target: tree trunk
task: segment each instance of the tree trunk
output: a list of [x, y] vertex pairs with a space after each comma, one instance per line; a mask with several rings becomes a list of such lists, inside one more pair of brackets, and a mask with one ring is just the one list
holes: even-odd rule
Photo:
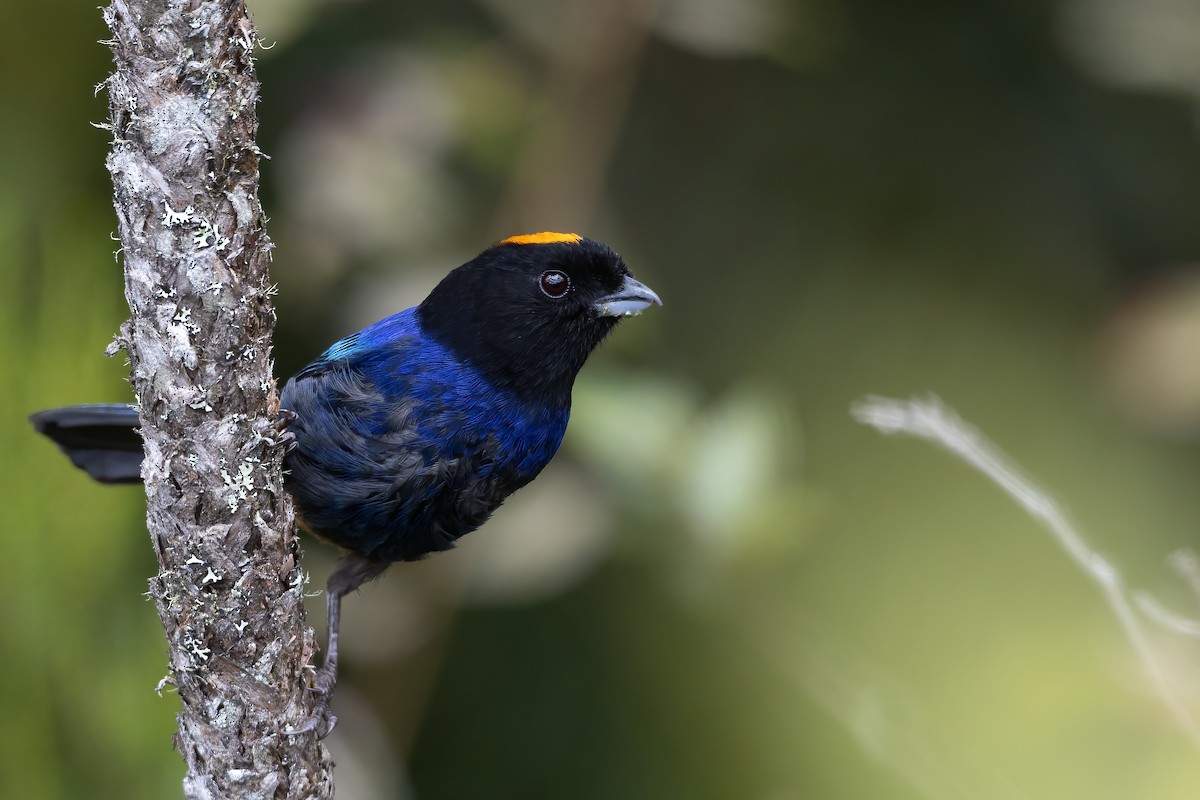
[[171, 675], [182, 701], [176, 745], [186, 761], [185, 795], [190, 798], [323, 798], [332, 796], [332, 763], [314, 734], [290, 737], [283, 732], [306, 719], [312, 703], [305, 688], [314, 635], [304, 624], [303, 585], [291, 503], [282, 488], [281, 445], [270, 421], [279, 406], [272, 374], [273, 288], [268, 277], [270, 246], [258, 197], [259, 151], [255, 143], [258, 88], [251, 51], [259, 42], [242, 0], [113, 0], [104, 12], [117, 71], [108, 79], [113, 145], [106, 164], [112, 176], [131, 317], [117, 339], [129, 354], [144, 439], [148, 530], [160, 567], [149, 587], [167, 636]]

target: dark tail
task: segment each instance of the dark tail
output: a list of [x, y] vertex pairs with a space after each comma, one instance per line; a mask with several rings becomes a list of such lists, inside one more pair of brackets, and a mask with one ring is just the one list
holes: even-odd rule
[[101, 483], [141, 483], [140, 469], [143, 456], [143, 444], [139, 433], [140, 423], [136, 406], [125, 404], [91, 404], [52, 409], [33, 414], [30, 419], [36, 430], [54, 441], [71, 460], [73, 464]]

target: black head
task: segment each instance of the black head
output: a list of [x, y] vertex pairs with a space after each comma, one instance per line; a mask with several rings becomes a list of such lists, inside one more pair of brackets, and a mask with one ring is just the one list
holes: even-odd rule
[[474, 363], [496, 386], [516, 392], [519, 396], [549, 405], [568, 405], [573, 380], [588, 356], [623, 316], [632, 316], [661, 300], [648, 288], [634, 279], [622, 259], [609, 246], [573, 234], [542, 233], [511, 237], [496, 244], [443, 279], [416, 312], [424, 329], [460, 357]]

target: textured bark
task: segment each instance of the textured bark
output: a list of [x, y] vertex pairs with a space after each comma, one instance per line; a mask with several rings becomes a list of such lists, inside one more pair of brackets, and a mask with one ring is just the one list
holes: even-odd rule
[[117, 71], [107, 80], [114, 143], [106, 164], [112, 176], [131, 318], [117, 339], [129, 353], [144, 438], [148, 528], [160, 569], [149, 585], [168, 639], [171, 674], [182, 702], [176, 745], [186, 761], [185, 795], [190, 798], [308, 798], [332, 796], [332, 764], [313, 734], [290, 737], [283, 732], [306, 718], [312, 702], [305, 688], [313, 634], [303, 623], [303, 582], [291, 504], [282, 489], [280, 443], [270, 423], [278, 405], [270, 355], [274, 316], [268, 272], [270, 246], [258, 197], [259, 150], [255, 146], [257, 85], [251, 53], [258, 40], [241, 0], [115, 0], [104, 11]]

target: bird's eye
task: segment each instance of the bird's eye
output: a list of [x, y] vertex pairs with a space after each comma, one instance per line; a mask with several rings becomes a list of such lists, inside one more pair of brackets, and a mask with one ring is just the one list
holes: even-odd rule
[[566, 274], [557, 270], [548, 270], [541, 275], [540, 282], [540, 287], [544, 294], [553, 299], [558, 299], [564, 296], [568, 291], [570, 284], [570, 280]]

